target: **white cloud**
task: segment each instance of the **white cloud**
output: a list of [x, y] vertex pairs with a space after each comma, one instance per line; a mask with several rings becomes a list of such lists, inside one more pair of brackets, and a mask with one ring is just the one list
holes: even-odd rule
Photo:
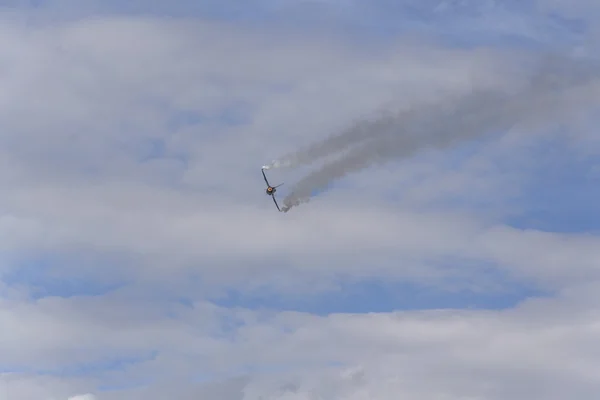
[[[434, 96], [438, 90], [462, 90], [475, 82], [499, 86], [504, 68], [499, 55], [488, 51], [449, 51], [432, 47], [401, 46], [368, 59], [359, 51], [345, 50], [339, 42], [276, 38], [263, 32], [247, 33], [231, 26], [200, 22], [165, 22], [155, 19], [101, 18], [27, 29], [15, 22], [4, 25], [8, 74], [4, 75], [5, 97], [0, 113], [5, 129], [0, 139], [5, 146], [2, 182], [8, 194], [3, 197], [6, 250], [47, 249], [53, 251], [83, 246], [130, 252], [160, 259], [162, 264], [197, 263], [205, 256], [225, 256], [228, 249], [239, 257], [264, 257], [264, 252], [295, 258], [300, 251], [333, 252], [351, 243], [366, 247], [382, 247], [380, 239], [393, 237], [396, 229], [384, 214], [340, 209], [304, 219], [300, 214], [282, 220], [265, 200], [256, 168], [277, 153], [321, 135], [386, 102]], [[239, 127], [225, 125], [215, 120], [224, 109], [242, 104], [251, 111], [251, 123]], [[210, 122], [171, 130], [168, 122], [183, 110], [199, 113]], [[144, 162], [150, 140], [164, 140], [166, 156]], [[314, 232], [317, 224], [330, 231]], [[344, 221], [349, 230], [336, 228]]]
[[[277, 155], [322, 136], [381, 106], [435, 97], [441, 91], [464, 91], [476, 84], [501, 87], [519, 82], [522, 56], [508, 51], [443, 49], [429, 44], [401, 44], [372, 50], [342, 40], [309, 36], [301, 38], [203, 21], [166, 21], [159, 18], [100, 18], [27, 26], [5, 15], [0, 34], [0, 86], [0, 154], [2, 278], [18, 273], [24, 262], [50, 255], [61, 261], [49, 270], [60, 282], [87, 276], [100, 281], [130, 278], [134, 284], [109, 295], [29, 300], [26, 275], [21, 289], [0, 284], [0, 369], [22, 371], [0, 376], [0, 394], [11, 400], [50, 398], [86, 400], [192, 398], [237, 400], [270, 399], [532, 399], [588, 398], [599, 390], [598, 359], [593, 347], [597, 337], [599, 237], [508, 228], [498, 216], [436, 207], [436, 198], [461, 195], [495, 203], [515, 194], [531, 160], [521, 146], [536, 140], [513, 131], [504, 142], [486, 148], [463, 169], [448, 169], [437, 156], [366, 174], [286, 216], [275, 213], [263, 192], [258, 167]], [[396, 278], [444, 286], [446, 277], [468, 286], [490, 287], [489, 264], [514, 277], [561, 293], [555, 298], [532, 300], [505, 311], [460, 310], [410, 311], [385, 314], [316, 316], [312, 314], [216, 307], [205, 298], [230, 287], [307, 295], [336, 284], [334, 276]], [[379, 191], [389, 183], [407, 196], [391, 205]], [[172, 128], [185, 112], [199, 113], [204, 123]], [[246, 121], [240, 125], [224, 124], [220, 115], [234, 109]], [[165, 154], [146, 162], [153, 140], [164, 140]], [[164, 299], [180, 295], [194, 299], [192, 308]], [[494, 161], [504, 156], [513, 164], [500, 172]], [[259, 373], [245, 376], [245, 370], [255, 368]], [[114, 368], [119, 359], [130, 360]], [[209, 383], [189, 383], [200, 378]]]
[[[138, 338], [139, 345], [157, 349], [161, 353], [155, 359], [127, 368], [121, 372], [104, 374], [104, 379], [136, 383], [151, 379], [163, 383], [157, 387], [98, 393], [98, 399], [142, 398], [159, 399], [168, 390], [179, 398], [192, 398], [203, 393], [229, 390], [229, 399], [290, 398], [355, 398], [392, 399], [396, 398], [453, 399], [476, 398], [498, 400], [510, 395], [517, 400], [538, 397], [562, 400], [569, 393], [582, 397], [591, 396], [600, 387], [600, 377], [596, 372], [600, 357], [593, 349], [598, 332], [596, 313], [598, 302], [597, 283], [566, 292], [557, 299], [531, 300], [512, 310], [500, 311], [452, 310], [401, 312], [386, 314], [354, 315], [342, 314], [319, 317], [297, 313], [275, 313], [271, 315], [243, 310], [214, 309], [208, 316], [206, 307], [200, 304], [194, 309], [178, 312], [178, 321], [159, 316], [145, 321], [137, 320], [111, 325], [96, 318], [98, 325], [90, 325], [76, 313], [67, 313], [60, 324], [69, 331], [74, 325], [85, 326], [98, 349], [110, 350], [106, 345], [114, 341], [124, 343], [125, 337]], [[189, 385], [179, 383], [183, 376], [200, 376], [212, 373], [223, 386], [219, 390], [217, 383]], [[227, 334], [212, 323], [226, 316], [247, 323]], [[224, 379], [241, 371], [245, 365], [253, 365], [256, 370], [247, 380]], [[109, 315], [115, 309], [106, 304], [106, 310], [96, 310], [96, 316]], [[70, 307], [89, 309], [74, 302]]]

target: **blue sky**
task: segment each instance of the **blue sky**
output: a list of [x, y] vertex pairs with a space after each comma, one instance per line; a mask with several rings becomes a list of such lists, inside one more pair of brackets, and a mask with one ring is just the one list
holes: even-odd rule
[[[563, 117], [550, 114], [543, 129], [525, 123], [491, 136], [366, 168], [339, 180], [290, 213], [278, 215], [264, 192], [260, 165], [323, 139], [378, 110], [442, 102], [446, 92], [466, 96], [472, 88], [517, 88], [534, 61], [550, 53], [593, 64], [598, 8], [593, 2], [529, 1], [186, 1], [0, 1], [0, 60], [5, 95], [0, 97], [2, 159], [0, 231], [4, 240], [0, 276], [0, 355], [0, 387], [10, 400], [49, 398], [76, 400], [158, 399], [166, 393], [180, 398], [269, 399], [309, 399], [312, 393], [327, 398], [434, 398], [461, 399], [467, 396], [495, 400], [510, 392], [523, 399], [546, 391], [530, 377], [548, 381], [556, 393], [594, 394], [600, 383], [581, 366], [598, 367], [600, 360], [586, 351], [595, 333], [588, 311], [597, 309], [600, 214], [597, 210], [600, 144], [595, 136], [598, 78], [564, 98]], [[287, 183], [280, 190], [282, 199], [315, 164], [302, 169], [269, 171], [270, 180]], [[548, 373], [544, 350], [563, 347], [563, 365]], [[515, 378], [515, 365], [527, 362], [523, 379]], [[548, 334], [554, 329], [565, 329], [564, 338]]]

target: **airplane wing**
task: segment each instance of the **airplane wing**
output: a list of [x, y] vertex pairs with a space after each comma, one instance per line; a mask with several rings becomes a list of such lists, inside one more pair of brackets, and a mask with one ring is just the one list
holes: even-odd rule
[[278, 211], [282, 212], [281, 211], [280, 207], [279, 207], [277, 202], [274, 196], [272, 196], [274, 202], [278, 210]]
[[268, 187], [269, 185], [270, 187], [270, 185], [268, 181], [264, 172], [265, 171], [261, 169], [262, 174], [265, 181]]

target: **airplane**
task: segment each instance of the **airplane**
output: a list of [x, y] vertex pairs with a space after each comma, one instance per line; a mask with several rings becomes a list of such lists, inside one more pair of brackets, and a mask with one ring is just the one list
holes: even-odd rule
[[281, 210], [274, 196], [275, 193], [277, 188], [283, 185], [283, 183], [273, 187], [269, 183], [264, 172], [264, 169], [261, 169], [262, 174], [265, 181], [267, 185], [266, 194], [271, 196], [279, 212], [281, 212]]

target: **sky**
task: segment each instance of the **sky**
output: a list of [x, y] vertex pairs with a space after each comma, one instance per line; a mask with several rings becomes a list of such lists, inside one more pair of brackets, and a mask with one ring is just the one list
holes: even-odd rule
[[[201, 1], [0, 0], [0, 390], [0, 400], [159, 400], [164, 398], [238, 400], [513, 400], [591, 398], [600, 391], [600, 355], [596, 344], [600, 329], [600, 188], [600, 141], [597, 134], [600, 78], [593, 74], [580, 90], [566, 93], [540, 125], [527, 122], [539, 105], [518, 107], [524, 121], [441, 148], [429, 148], [359, 169], [314, 193], [309, 202], [280, 214], [266, 195], [260, 166], [338, 133], [381, 112], [415, 107], [429, 115], [432, 124], [453, 128], [434, 108], [450, 95], [462, 98], [479, 89], [507, 92], [522, 86], [539, 60], [565, 59], [577, 66], [596, 66], [600, 5], [591, 0], [312, 0]], [[283, 198], [314, 166], [267, 171], [272, 182], [286, 182], [278, 191]], [[583, 80], [583, 69], [572, 68], [569, 77]]]

